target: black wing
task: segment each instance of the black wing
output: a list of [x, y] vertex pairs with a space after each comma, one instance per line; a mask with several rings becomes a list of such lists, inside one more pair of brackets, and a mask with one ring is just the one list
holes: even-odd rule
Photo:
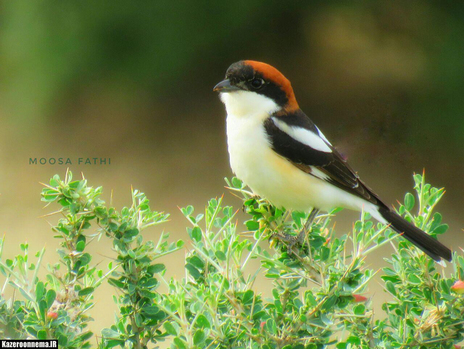
[[[312, 121], [301, 110], [289, 115], [275, 115], [265, 120], [264, 125], [272, 147], [275, 152], [285, 158], [302, 171], [328, 182], [379, 207], [378, 212], [390, 225], [392, 229], [401, 234], [415, 245], [437, 261], [441, 258], [450, 261], [452, 257], [451, 251], [445, 246], [388, 208], [372, 190], [364, 184], [337, 151], [324, 138]], [[298, 132], [303, 130], [308, 132]], [[313, 134], [306, 133], [311, 131]], [[308, 145], [312, 144], [314, 148]]]
[[[375, 204], [385, 206], [377, 195], [360, 180], [358, 176], [342, 157], [334, 147], [322, 139], [317, 128], [311, 120], [300, 109], [290, 115], [275, 115], [265, 120], [264, 126], [274, 151], [284, 157], [302, 171], [313, 175], [357, 196]], [[302, 128], [313, 133], [323, 141], [331, 150], [326, 152], [311, 147], [294, 138], [277, 125], [275, 120], [283, 122], [290, 127], [297, 128]], [[328, 177], [321, 178], [316, 174], [312, 174], [316, 168]]]

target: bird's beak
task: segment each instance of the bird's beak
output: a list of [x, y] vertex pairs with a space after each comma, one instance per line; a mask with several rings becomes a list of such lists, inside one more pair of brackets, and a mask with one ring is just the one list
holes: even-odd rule
[[220, 92], [230, 92], [234, 91], [239, 90], [239, 88], [231, 84], [229, 79], [225, 79], [216, 85], [213, 89], [213, 91]]

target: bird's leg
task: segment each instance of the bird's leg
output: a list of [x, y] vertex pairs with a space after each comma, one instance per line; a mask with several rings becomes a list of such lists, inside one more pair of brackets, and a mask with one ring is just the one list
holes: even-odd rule
[[313, 208], [312, 209], [303, 227], [299, 233], [297, 237], [297, 241], [302, 244], [303, 243], [307, 232], [309, 232], [311, 230], [311, 226], [315, 218], [320, 211], [319, 209]]
[[281, 235], [280, 234], [279, 239], [286, 242], [287, 244], [288, 253], [291, 254], [293, 251], [293, 247], [297, 244], [303, 244], [307, 233], [311, 230], [311, 226], [316, 216], [319, 212], [321, 210], [314, 208], [313, 207], [303, 227], [297, 236], [297, 237], [286, 234]]

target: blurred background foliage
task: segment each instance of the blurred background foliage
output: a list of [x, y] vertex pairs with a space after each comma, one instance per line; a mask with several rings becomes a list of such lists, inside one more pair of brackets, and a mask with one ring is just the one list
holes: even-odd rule
[[[412, 173], [426, 169], [427, 179], [434, 186], [447, 188], [447, 194], [438, 210], [450, 224], [451, 230], [442, 240], [453, 248], [462, 243], [463, 214], [462, 209], [464, 160], [464, 3], [427, 1], [275, 1], [253, 0], [221, 1], [147, 1], [2, 0], [0, 4], [0, 209], [1, 228], [7, 237], [7, 244], [27, 240], [39, 250], [45, 241], [55, 249], [46, 219], [35, 218], [45, 213], [39, 200], [40, 182], [57, 173], [64, 174], [66, 165], [29, 165], [29, 158], [69, 158], [74, 162], [70, 167], [76, 174], [81, 171], [95, 184], [114, 189], [113, 204], [121, 206], [130, 198], [129, 185], [146, 192], [156, 210], [165, 210], [173, 214], [169, 229], [176, 238], [185, 238], [185, 223], [176, 207], [191, 204], [202, 207], [210, 197], [225, 193], [223, 177], [230, 176], [225, 137], [225, 111], [211, 87], [221, 80], [229, 64], [241, 59], [261, 60], [276, 66], [291, 80], [301, 107], [348, 158], [361, 177], [390, 204], [412, 189]], [[111, 165], [77, 165], [77, 157], [111, 157]], [[341, 214], [341, 227], [350, 227], [356, 214], [344, 222]], [[237, 207], [241, 203], [227, 194], [225, 199]], [[103, 258], [112, 251], [99, 251]], [[174, 259], [170, 262], [176, 266], [182, 259]]]

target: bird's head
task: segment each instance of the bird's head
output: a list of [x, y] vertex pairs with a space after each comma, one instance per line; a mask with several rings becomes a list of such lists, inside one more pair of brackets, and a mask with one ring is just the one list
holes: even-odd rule
[[227, 112], [236, 116], [247, 116], [256, 114], [267, 115], [277, 112], [282, 111], [290, 112], [299, 108], [290, 82], [283, 74], [273, 67], [265, 63], [248, 60], [233, 63], [227, 70], [225, 79], [216, 85], [213, 90], [219, 92], [221, 99], [226, 106]]

